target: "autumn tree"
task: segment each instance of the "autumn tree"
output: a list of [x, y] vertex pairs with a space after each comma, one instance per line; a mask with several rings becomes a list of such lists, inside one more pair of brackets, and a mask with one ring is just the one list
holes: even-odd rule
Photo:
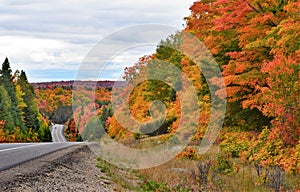
[[74, 118], [70, 118], [67, 123], [66, 136], [67, 140], [70, 141], [74, 141], [81, 142], [82, 140], [82, 138], [76, 125], [76, 121], [75, 123]]
[[[261, 151], [256, 151], [261, 154], [270, 145], [285, 149], [276, 154], [271, 152], [269, 156], [263, 156], [269, 161], [264, 161], [265, 165], [269, 164], [278, 165], [288, 171], [286, 164], [287, 160], [284, 156], [289, 156], [299, 141], [300, 132], [297, 117], [299, 113], [299, 34], [299, 7], [300, 5], [298, 1], [262, 1], [252, 0], [248, 1], [242, 0], [207, 0], [196, 2], [191, 8], [192, 14], [186, 18], [187, 26], [185, 30], [194, 34], [201, 39], [213, 54], [216, 60], [223, 69], [223, 75], [225, 80], [228, 99], [227, 116], [225, 122], [225, 126], [234, 126], [243, 130], [251, 130], [260, 131], [266, 127], [272, 130], [263, 132], [265, 139], [265, 145], [259, 144]], [[283, 143], [272, 143], [274, 139]], [[298, 166], [294, 164], [290, 164], [290, 170], [292, 166]], [[252, 154], [256, 157], [259, 154]], [[267, 132], [269, 136], [265, 136]]]

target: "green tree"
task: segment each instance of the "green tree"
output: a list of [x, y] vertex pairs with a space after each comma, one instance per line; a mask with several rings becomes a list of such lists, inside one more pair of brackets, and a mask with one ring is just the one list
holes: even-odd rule
[[41, 141], [51, 141], [51, 133], [49, 128], [48, 127], [47, 123], [45, 123], [38, 109], [37, 103], [36, 103], [34, 95], [34, 90], [33, 86], [28, 83], [28, 80], [25, 72], [23, 71], [22, 70], [20, 74], [17, 70], [15, 77], [16, 75], [17, 87], [17, 97], [19, 101], [19, 108], [21, 109], [23, 117], [22, 119], [25, 126], [29, 129], [31, 128], [34, 132], [38, 133], [38, 139]]
[[35, 103], [34, 92], [33, 86], [28, 83], [28, 80], [26, 75], [24, 71], [22, 70], [19, 77], [17, 79], [17, 84], [21, 87], [21, 91], [24, 93], [22, 97], [26, 105], [23, 109], [24, 117], [24, 124], [28, 129], [31, 128], [35, 131], [37, 131], [39, 130], [39, 126], [38, 115], [39, 113], [36, 102]]
[[38, 137], [40, 141], [45, 142], [51, 142], [52, 140], [52, 138], [50, 130], [48, 126], [42, 119], [42, 117], [40, 113], [38, 118], [39, 124], [39, 130], [37, 131], [38, 133]]
[[82, 136], [84, 140], [95, 141], [99, 139], [105, 134], [105, 130], [103, 126], [103, 124], [99, 119], [98, 117], [94, 117], [90, 119], [82, 134]]
[[10, 113], [11, 103], [11, 102], [8, 96], [7, 92], [3, 86], [0, 86], [0, 112], [1, 110], [0, 116], [0, 120], [4, 120], [5, 121], [5, 125], [4, 127], [9, 130], [11, 130], [15, 128], [15, 125], [12, 117]]
[[106, 121], [107, 121], [108, 117], [112, 117], [113, 115], [113, 110], [111, 104], [107, 105], [106, 107], [106, 105], [102, 106], [102, 111], [101, 109], [102, 113], [100, 117], [100, 120], [103, 125], [105, 125]]
[[[176, 91], [180, 90], [182, 85], [181, 86], [180, 70], [182, 69], [181, 62], [184, 55], [175, 49], [179, 49], [180, 44], [181, 40], [179, 34], [169, 36], [165, 41], [161, 41], [156, 50], [156, 54], [155, 54], [154, 58], [147, 63], [146, 73], [152, 80], [148, 81], [147, 88], [147, 92], [148, 92], [146, 97], [149, 101], [158, 100], [162, 101], [166, 103], [176, 100]], [[175, 67], [170, 69], [170, 65]], [[163, 79], [165, 82], [162, 82]], [[166, 82], [170, 84], [164, 83]]]
[[21, 111], [18, 107], [18, 101], [16, 93], [16, 87], [13, 81], [12, 71], [10, 67], [10, 62], [9, 64], [8, 58], [6, 58], [2, 65], [2, 68], [0, 72], [0, 84], [2, 84], [6, 91], [11, 102], [10, 110], [9, 110], [13, 119], [15, 126], [19, 127], [24, 130], [24, 126], [22, 122], [22, 116]]

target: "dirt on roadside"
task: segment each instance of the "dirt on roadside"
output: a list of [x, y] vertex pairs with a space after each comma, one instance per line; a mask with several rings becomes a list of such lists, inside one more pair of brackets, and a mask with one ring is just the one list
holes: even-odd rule
[[89, 192], [122, 191], [121, 187], [116, 184], [106, 175], [99, 170], [96, 166], [96, 157], [87, 145], [83, 145], [79, 146], [74, 146], [42, 157], [22, 164], [16, 167], [6, 170], [0, 172], [0, 191], [15, 192], [51, 192], [55, 191], [66, 192], [80, 192], [84, 191]]

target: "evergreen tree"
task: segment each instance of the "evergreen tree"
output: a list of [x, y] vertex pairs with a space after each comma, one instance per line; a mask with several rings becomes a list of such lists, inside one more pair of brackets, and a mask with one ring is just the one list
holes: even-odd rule
[[22, 70], [21, 73], [20, 73], [16, 75], [17, 83], [17, 87], [20, 87], [22, 93], [22, 99], [25, 104], [26, 105], [23, 105], [21, 109], [23, 113], [23, 119], [24, 125], [28, 128], [32, 128], [34, 132], [37, 132], [39, 140], [42, 141], [46, 142], [47, 141], [51, 141], [51, 135], [50, 130], [47, 125], [46, 125], [42, 119], [42, 117], [38, 110], [37, 104], [35, 100], [34, 89], [34, 87], [28, 83], [28, 81], [26, 73]]
[[0, 109], [1, 113], [0, 114], [0, 120], [4, 120], [5, 122], [5, 128], [11, 130], [15, 128], [15, 125], [12, 117], [10, 113], [11, 103], [11, 102], [8, 96], [7, 92], [3, 86], [0, 86]]
[[10, 67], [10, 62], [9, 64], [8, 58], [6, 58], [2, 65], [2, 68], [0, 72], [0, 84], [2, 84], [6, 91], [9, 98], [11, 102], [11, 106], [9, 110], [10, 113], [14, 122], [15, 126], [19, 127], [23, 130], [24, 126], [22, 122], [22, 115], [20, 110], [18, 107], [18, 102], [16, 94], [16, 87], [13, 81], [12, 71]]
[[37, 104], [35, 102], [34, 95], [34, 91], [33, 86], [28, 83], [28, 80], [26, 75], [24, 71], [22, 70], [19, 77], [17, 79], [17, 84], [21, 87], [21, 91], [24, 93], [22, 97], [26, 105], [27, 106], [23, 107], [24, 119], [24, 124], [27, 128], [31, 128], [35, 131], [38, 131], [40, 127], [39, 125], [38, 116], [39, 112], [37, 108]]
[[[19, 130], [16, 136], [31, 134], [38, 134], [38, 139], [41, 141], [51, 141], [51, 134], [47, 124], [43, 119], [38, 109], [37, 104], [35, 100], [34, 90], [33, 86], [28, 83], [27, 77], [24, 71], [21, 71], [21, 73], [17, 70], [13, 76], [8, 59], [6, 58], [4, 62], [0, 71], [0, 120], [5, 121], [4, 128], [13, 132]], [[33, 131], [28, 131], [29, 127]], [[21, 130], [15, 129], [19, 127]]]
[[43, 142], [51, 142], [52, 140], [52, 138], [50, 130], [47, 124], [43, 122], [42, 118], [41, 120], [41, 116], [39, 113], [40, 117], [38, 118], [39, 122], [39, 130], [37, 131], [38, 133], [38, 139]]

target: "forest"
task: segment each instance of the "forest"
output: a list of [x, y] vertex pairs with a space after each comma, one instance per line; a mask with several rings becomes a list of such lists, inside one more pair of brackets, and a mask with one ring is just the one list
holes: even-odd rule
[[[129, 97], [129, 106], [132, 116], [142, 124], [138, 133], [126, 130], [119, 122], [120, 117], [114, 116], [107, 121], [107, 131], [110, 136], [132, 147], [141, 148], [168, 141], [178, 129], [183, 109], [179, 94], [185, 88], [173, 90], [182, 82], [165, 83], [158, 80], [141, 81], [146, 76], [163, 76], [166, 80], [176, 76], [175, 72], [171, 72], [167, 75], [159, 71], [167, 63], [179, 68], [188, 78], [196, 89], [199, 109], [199, 121], [197, 129], [192, 137], [188, 147], [176, 157], [180, 159], [195, 160], [196, 168], [189, 174], [166, 174], [164, 169], [172, 167], [172, 162], [152, 169], [141, 171], [152, 180], [147, 186], [154, 191], [178, 189], [179, 184], [190, 190], [199, 190], [202, 186], [204, 191], [222, 190], [229, 191], [267, 191], [271, 189], [275, 191], [288, 191], [299, 190], [300, 156], [300, 113], [299, 109], [300, 101], [299, 92], [300, 62], [300, 21], [299, 17], [300, 1], [294, 1], [270, 0], [266, 1], [254, 0], [249, 1], [241, 0], [202, 0], [194, 3], [191, 7], [191, 15], [185, 18], [186, 26], [184, 30], [170, 36], [158, 45], [155, 53], [143, 57], [133, 66], [125, 69], [124, 78], [135, 86]], [[227, 101], [226, 112], [223, 127], [209, 154], [199, 155], [197, 148], [202, 141], [207, 128], [212, 107], [212, 99], [215, 95], [221, 99], [225, 97]], [[188, 49], [196, 43], [184, 35], [190, 34], [200, 40], [212, 54], [220, 69], [225, 83], [225, 89], [220, 86], [221, 82], [219, 76], [205, 76], [193, 60], [181, 50], [192, 51]], [[158, 100], [163, 102], [166, 107], [166, 116], [159, 129], [149, 134], [144, 130], [160, 123], [152, 116], [156, 112], [148, 113], [151, 103]], [[211, 96], [211, 85], [221, 88]], [[123, 113], [126, 107], [117, 109], [116, 113]], [[211, 63], [204, 58], [201, 62]]]
[[[89, 84], [93, 83], [88, 81], [88, 84], [83, 83], [81, 87], [65, 86], [65, 83], [53, 83], [49, 82], [46, 87], [41, 86], [37, 86], [35, 90], [36, 95], [36, 99], [40, 113], [48, 120], [55, 123], [64, 124], [65, 126], [65, 135], [68, 141], [80, 141], [84, 140], [95, 141], [103, 136], [104, 127], [107, 119], [112, 116], [112, 107], [110, 103], [111, 91], [111, 86], [97, 87], [93, 92]], [[74, 91], [75, 88], [81, 91]], [[95, 80], [94, 85], [98, 84]]]
[[[139, 187], [146, 191], [299, 191], [300, 155], [300, 89], [300, 18], [300, 2], [296, 0], [204, 0], [194, 2], [190, 8], [191, 14], [184, 19], [186, 23], [185, 28], [163, 40], [158, 45], [155, 53], [140, 58], [138, 62], [124, 70], [124, 80], [131, 83], [124, 93], [129, 95], [129, 110], [136, 121], [142, 124], [137, 131], [132, 131], [121, 125], [122, 116], [126, 107], [112, 108], [112, 88], [98, 86], [94, 91], [84, 86], [78, 91], [74, 91], [74, 87], [34, 87], [29, 84], [24, 71], [12, 73], [8, 59], [4, 60], [0, 74], [0, 142], [30, 142], [51, 140], [48, 126], [50, 122], [62, 123], [66, 125], [65, 135], [69, 141], [98, 141], [105, 133], [118, 142], [133, 148], [146, 148], [169, 142], [184, 123], [184, 128], [193, 126], [191, 117], [183, 117], [182, 113], [184, 109], [180, 94], [185, 91], [185, 82], [181, 78], [173, 79], [179, 74], [171, 70], [167, 75], [157, 69], [163, 69], [165, 63], [177, 69], [184, 74], [195, 89], [197, 103], [190, 103], [185, 107], [199, 112], [196, 120], [197, 126], [193, 135], [189, 135], [189, 142], [183, 151], [168, 163], [152, 168], [137, 171], [145, 180]], [[227, 100], [224, 123], [221, 130], [210, 150], [205, 154], [198, 154], [198, 147], [203, 142], [210, 119], [213, 106], [223, 99]], [[189, 34], [203, 43], [213, 57], [221, 72], [222, 78], [213, 75], [207, 76], [190, 56], [181, 51], [191, 52], [190, 47], [195, 43], [184, 35]], [[172, 83], [155, 80], [143, 81], [144, 77], [157, 75], [169, 79]], [[99, 159], [98, 167], [105, 171], [117, 169]], [[158, 106], [149, 111], [152, 103], [159, 101], [165, 106], [165, 116], [161, 116], [162, 109]], [[121, 179], [120, 183], [130, 188], [130, 183]], [[200, 61], [209, 66], [211, 62], [204, 59]], [[225, 87], [220, 86], [224, 80]], [[216, 91], [212, 92], [212, 85]]]
[[13, 75], [8, 58], [6, 58], [3, 63], [0, 72], [0, 139], [0, 143], [5, 142], [26, 142], [51, 141], [51, 136], [47, 120], [43, 117], [39, 111], [37, 103], [35, 99], [35, 94], [33, 86], [29, 84], [25, 71], [16, 71]]

